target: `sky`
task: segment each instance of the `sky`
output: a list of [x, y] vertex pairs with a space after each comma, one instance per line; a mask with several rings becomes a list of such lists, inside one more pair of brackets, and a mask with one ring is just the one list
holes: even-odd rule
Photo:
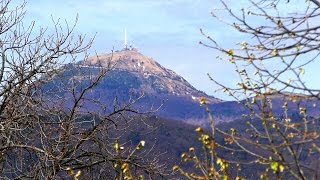
[[[112, 49], [122, 49], [124, 41], [124, 29], [127, 28], [128, 43], [138, 48], [141, 53], [151, 57], [165, 67], [171, 69], [183, 77], [191, 84], [198, 89], [216, 97], [224, 99], [229, 99], [225, 94], [214, 92], [218, 87], [213, 84], [208, 78], [207, 73], [225, 84], [230, 85], [236, 83], [235, 79], [232, 75], [234, 71], [230, 64], [216, 58], [219, 54], [215, 51], [199, 44], [199, 41], [206, 41], [206, 37], [201, 34], [199, 29], [201, 28], [225, 47], [232, 47], [236, 44], [242, 42], [245, 38], [212, 17], [211, 12], [214, 8], [218, 8], [215, 0], [89, 0], [43, 0], [39, 1], [31, 0], [27, 0], [26, 9], [27, 13], [25, 22], [35, 21], [37, 26], [46, 27], [53, 27], [52, 19], [67, 20], [70, 24], [74, 23], [76, 16], [79, 15], [79, 20], [76, 29], [76, 33], [84, 34], [88, 37], [96, 36], [94, 43], [90, 51], [93, 54], [110, 53]], [[239, 1], [239, 10], [241, 5], [243, 1]], [[17, 0], [13, 3], [18, 3], [23, 0]]]

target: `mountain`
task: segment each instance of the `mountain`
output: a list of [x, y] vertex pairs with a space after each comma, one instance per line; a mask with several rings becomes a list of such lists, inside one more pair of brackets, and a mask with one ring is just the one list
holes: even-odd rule
[[[86, 81], [90, 81], [91, 75], [99, 72], [101, 68], [109, 70], [106, 75], [95, 88], [91, 90], [88, 95], [91, 99], [95, 99], [110, 107], [111, 112], [114, 104], [118, 104], [123, 105], [130, 101], [135, 101], [133, 108], [141, 112], [153, 112], [157, 115], [163, 118], [178, 120], [191, 124], [206, 126], [208, 125], [208, 114], [203, 106], [200, 105], [199, 100], [202, 96], [205, 98], [208, 106], [214, 117], [216, 122], [227, 122], [241, 119], [243, 114], [250, 114], [250, 110], [244, 106], [245, 103], [249, 103], [252, 108], [258, 111], [261, 97], [255, 97], [256, 104], [251, 104], [252, 99], [244, 100], [240, 102], [232, 101], [223, 101], [215, 97], [210, 96], [203, 92], [196, 89], [182, 77], [171, 70], [164, 67], [151, 58], [147, 57], [135, 50], [130, 50], [126, 49], [108, 54], [102, 54], [88, 58], [75, 64], [69, 64], [68, 70], [61, 76], [54, 81], [60, 81], [64, 79], [63, 87], [67, 85], [75, 80], [81, 84], [86, 84]], [[319, 101], [304, 96], [290, 93], [278, 94], [265, 94], [269, 102], [272, 102], [272, 111], [280, 120], [284, 112], [283, 106], [286, 101], [289, 107], [287, 114], [296, 116], [299, 115], [300, 107], [305, 107], [310, 115], [315, 116], [319, 116], [318, 108], [314, 105]], [[90, 103], [86, 103], [86, 107], [90, 106]], [[47, 88], [52, 89], [52, 85]], [[54, 84], [61, 84], [56, 82]]]
[[166, 118], [181, 120], [198, 124], [203, 121], [207, 121], [207, 114], [205, 111], [204, 107], [200, 106], [199, 99], [203, 96], [209, 105], [224, 102], [217, 98], [210, 96], [203, 92], [196, 89], [182, 77], [178, 75], [173, 71], [162, 66], [157, 62], [151, 58], [147, 57], [135, 50], [123, 50], [107, 54], [98, 55], [87, 59], [78, 63], [83, 69], [88, 68], [93, 68], [102, 67], [111, 69], [106, 76], [94, 90], [93, 94], [94, 98], [99, 98], [102, 102], [109, 103], [114, 100], [114, 97], [118, 97], [118, 100], [125, 102], [133, 98], [138, 98], [144, 96], [136, 103], [136, 107], [143, 107], [147, 110], [157, 110], [155, 113], [160, 116]]
[[113, 66], [113, 71], [127, 72], [138, 78], [142, 83], [139, 90], [144, 93], [150, 95], [157, 95], [161, 94], [170, 96], [174, 96], [188, 98], [194, 101], [198, 101], [200, 97], [206, 97], [207, 103], [214, 103], [221, 102], [222, 100], [209, 96], [203, 92], [196, 89], [191, 85], [182, 77], [178, 75], [173, 71], [162, 66], [151, 58], [145, 56], [137, 51], [133, 50], [124, 50], [116, 52], [109, 54], [104, 54], [89, 58], [85, 61], [80, 62], [85, 65], [94, 66], [100, 66], [104, 67]]

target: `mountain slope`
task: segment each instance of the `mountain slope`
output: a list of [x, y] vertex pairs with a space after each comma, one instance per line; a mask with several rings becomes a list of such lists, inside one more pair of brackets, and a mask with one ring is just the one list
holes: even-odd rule
[[87, 68], [108, 67], [112, 69], [102, 81], [95, 89], [92, 95], [106, 103], [113, 101], [115, 96], [116, 96], [124, 102], [132, 98], [136, 98], [143, 96], [136, 104], [136, 107], [144, 107], [146, 111], [151, 108], [153, 110], [157, 109], [156, 114], [162, 117], [180, 120], [197, 124], [207, 119], [207, 115], [203, 107], [200, 106], [199, 101], [200, 97], [205, 97], [208, 104], [214, 104], [222, 102], [222, 100], [208, 95], [203, 92], [198, 90], [188, 83], [185, 79], [174, 72], [162, 66], [151, 58], [147, 57], [136, 51], [132, 50], [122, 50], [124, 51], [115, 52], [111, 54], [107, 54], [99, 55], [95, 57], [91, 57], [84, 61], [78, 63], [83, 69]]
[[168, 94], [178, 96], [185, 96], [190, 98], [194, 100], [198, 100], [202, 96], [206, 97], [209, 103], [213, 103], [222, 102], [219, 99], [209, 96], [202, 92], [196, 89], [191, 85], [182, 77], [178, 75], [173, 71], [162, 66], [151, 58], [147, 57], [136, 51], [132, 50], [125, 50], [117, 52], [110, 54], [105, 54], [90, 58], [85, 61], [80, 62], [84, 65], [93, 66], [100, 66], [105, 67], [112, 66], [113, 71], [125, 72], [129, 72], [133, 74], [139, 78], [143, 83], [141, 87], [142, 92], [149, 94]]

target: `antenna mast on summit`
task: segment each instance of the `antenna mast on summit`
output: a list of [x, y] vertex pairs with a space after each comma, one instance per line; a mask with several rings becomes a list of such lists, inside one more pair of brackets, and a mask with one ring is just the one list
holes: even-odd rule
[[124, 47], [126, 51], [128, 49], [127, 44], [127, 31], [125, 27], [124, 41], [124, 45], [126, 47]]

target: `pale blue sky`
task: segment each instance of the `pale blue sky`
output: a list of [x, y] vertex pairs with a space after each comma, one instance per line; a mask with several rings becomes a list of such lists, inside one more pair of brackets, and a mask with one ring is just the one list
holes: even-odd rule
[[[205, 40], [198, 29], [202, 28], [209, 33], [219, 42], [222, 42], [225, 47], [231, 47], [245, 39], [210, 16], [210, 12], [215, 8], [218, 8], [215, 0], [53, 0], [26, 0], [27, 4], [26, 7], [27, 13], [26, 22], [33, 20], [41, 27], [52, 26], [52, 18], [66, 20], [72, 24], [77, 14], [79, 15], [79, 21], [76, 29], [78, 33], [83, 33], [90, 37], [96, 34], [96, 38], [93, 46], [90, 52], [107, 53], [111, 52], [112, 48], [119, 49], [123, 47], [124, 28], [127, 27], [128, 37], [128, 42], [139, 48], [140, 52], [154, 59], [164, 66], [172, 70], [181, 75], [194, 86], [198, 89], [204, 91], [209, 94], [223, 98], [227, 98], [221, 93], [214, 93], [216, 86], [210, 82], [206, 74], [209, 73], [214, 77], [227, 84], [235, 83], [235, 78], [231, 76], [234, 71], [229, 64], [216, 59], [217, 52], [202, 46], [197, 43], [201, 40]], [[23, 0], [17, 0], [16, 3]]]

